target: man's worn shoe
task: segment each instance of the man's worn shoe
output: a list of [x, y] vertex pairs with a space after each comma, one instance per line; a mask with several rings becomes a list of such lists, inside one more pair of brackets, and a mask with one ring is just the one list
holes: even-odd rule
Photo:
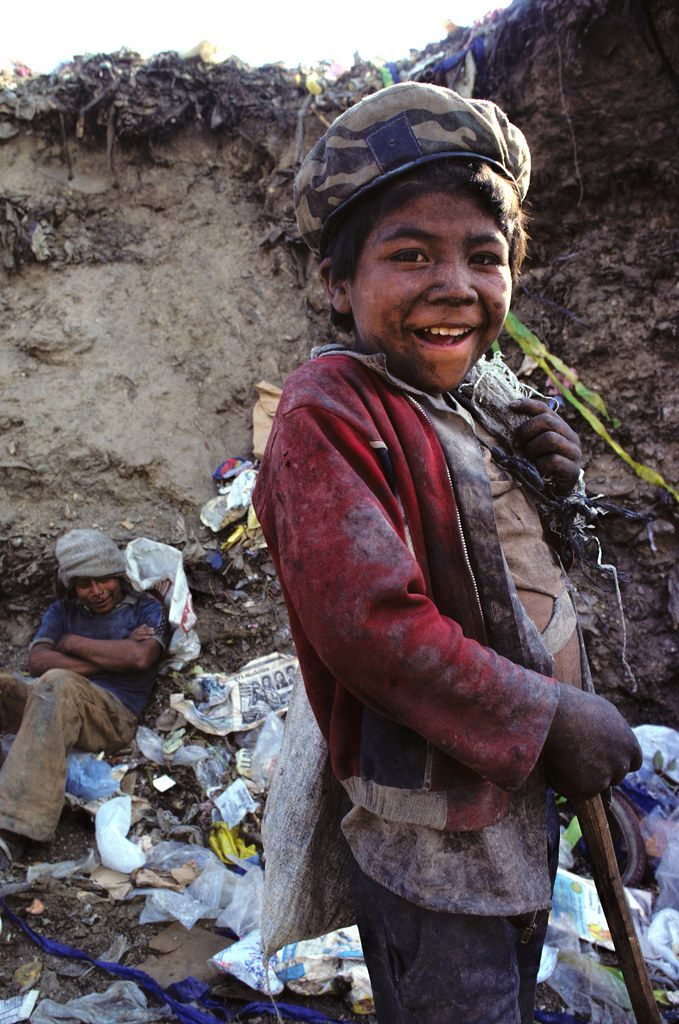
[[28, 841], [22, 836], [6, 830], [0, 830], [0, 872], [4, 872], [11, 867], [13, 863], [21, 857], [26, 847]]

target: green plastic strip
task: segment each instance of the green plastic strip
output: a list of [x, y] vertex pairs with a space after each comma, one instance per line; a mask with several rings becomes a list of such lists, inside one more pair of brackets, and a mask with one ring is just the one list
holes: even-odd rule
[[[594, 408], [610, 420], [601, 397], [580, 383], [571, 369], [557, 357], [553, 355], [539, 339], [511, 312], [507, 314], [504, 326], [507, 331], [525, 353], [533, 358], [552, 381], [564, 398], [573, 405], [599, 436], [603, 438], [621, 459], [630, 466], [639, 477], [650, 483], [661, 487], [668, 491], [679, 505], [679, 493], [655, 470], [634, 460], [610, 435], [602, 422], [592, 410]], [[565, 386], [557, 377], [554, 371], [562, 374], [573, 386], [573, 390]], [[614, 428], [619, 425], [619, 421], [611, 419], [611, 423]], [[588, 403], [593, 408], [588, 408], [583, 401]], [[579, 400], [574, 391], [584, 400]]]
[[577, 816], [574, 816], [563, 833], [563, 838], [568, 844], [570, 849], [572, 850], [582, 837], [582, 831]]

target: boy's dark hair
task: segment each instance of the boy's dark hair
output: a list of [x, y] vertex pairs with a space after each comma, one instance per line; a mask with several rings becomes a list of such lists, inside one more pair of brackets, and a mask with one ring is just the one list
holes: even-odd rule
[[[337, 280], [353, 280], [359, 258], [367, 237], [378, 222], [403, 204], [428, 192], [455, 193], [475, 199], [488, 211], [507, 241], [509, 248], [509, 265], [513, 281], [517, 280], [525, 257], [527, 237], [525, 226], [526, 219], [515, 186], [480, 160], [443, 159], [421, 165], [348, 204], [346, 213], [339, 217], [323, 240], [321, 258], [330, 257], [333, 277]], [[331, 307], [331, 323], [348, 333], [354, 329], [352, 313], [342, 314]]]

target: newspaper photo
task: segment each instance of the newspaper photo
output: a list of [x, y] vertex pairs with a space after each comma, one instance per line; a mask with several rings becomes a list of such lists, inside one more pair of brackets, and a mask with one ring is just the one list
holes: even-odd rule
[[274, 652], [249, 662], [236, 674], [229, 676], [221, 674], [203, 674], [196, 677], [194, 684], [194, 699], [190, 699], [181, 694], [173, 694], [170, 699], [171, 706], [201, 731], [216, 735], [225, 735], [231, 732], [248, 730], [260, 726], [270, 712], [283, 713], [287, 708], [298, 663], [296, 658]]

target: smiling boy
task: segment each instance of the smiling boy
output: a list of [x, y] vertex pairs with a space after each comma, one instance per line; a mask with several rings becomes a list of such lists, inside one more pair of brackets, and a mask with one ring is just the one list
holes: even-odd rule
[[53, 836], [62, 810], [66, 777], [66, 757], [72, 748], [94, 752], [112, 752], [126, 745], [136, 733], [138, 720], [151, 695], [159, 659], [170, 637], [164, 606], [152, 596], [125, 591], [125, 558], [112, 539], [97, 530], [72, 530], [56, 542], [59, 581], [67, 596], [49, 606], [29, 649], [29, 671], [37, 678], [30, 683], [12, 674], [0, 671], [0, 731], [17, 734], [0, 771], [0, 870], [19, 856], [27, 839], [46, 841]]
[[465, 99], [446, 89], [407, 82], [369, 97], [339, 117], [304, 162], [296, 183], [297, 216], [302, 236], [319, 256], [334, 323], [354, 333], [354, 347], [328, 346], [287, 379], [253, 499], [281, 581], [307, 694], [330, 751], [332, 766], [353, 804], [342, 825], [353, 859], [354, 903], [380, 1024], [528, 1024], [532, 1021], [536, 978], [551, 896], [558, 828], [550, 786], [571, 797], [593, 796], [641, 763], [634, 734], [611, 704], [579, 688], [587, 669], [564, 573], [544, 537], [537, 509], [490, 452], [494, 448], [532, 460], [553, 496], [570, 492], [579, 477], [580, 451], [576, 434], [540, 401], [527, 397], [511, 404], [520, 427], [511, 436], [495, 437], [467, 392], [465, 379], [502, 328], [526, 247], [522, 208], [531, 167], [525, 139], [493, 103]]
[[[492, 220], [469, 196], [427, 194], [416, 197], [383, 218], [370, 233], [361, 251], [353, 278], [336, 279], [329, 256], [320, 268], [334, 308], [339, 314], [352, 314], [356, 341], [353, 349], [364, 354], [386, 353], [390, 373], [423, 391], [435, 393], [447, 392], [458, 384], [500, 333], [509, 305], [511, 285], [507, 240]], [[455, 293], [454, 310], [444, 297]]]

